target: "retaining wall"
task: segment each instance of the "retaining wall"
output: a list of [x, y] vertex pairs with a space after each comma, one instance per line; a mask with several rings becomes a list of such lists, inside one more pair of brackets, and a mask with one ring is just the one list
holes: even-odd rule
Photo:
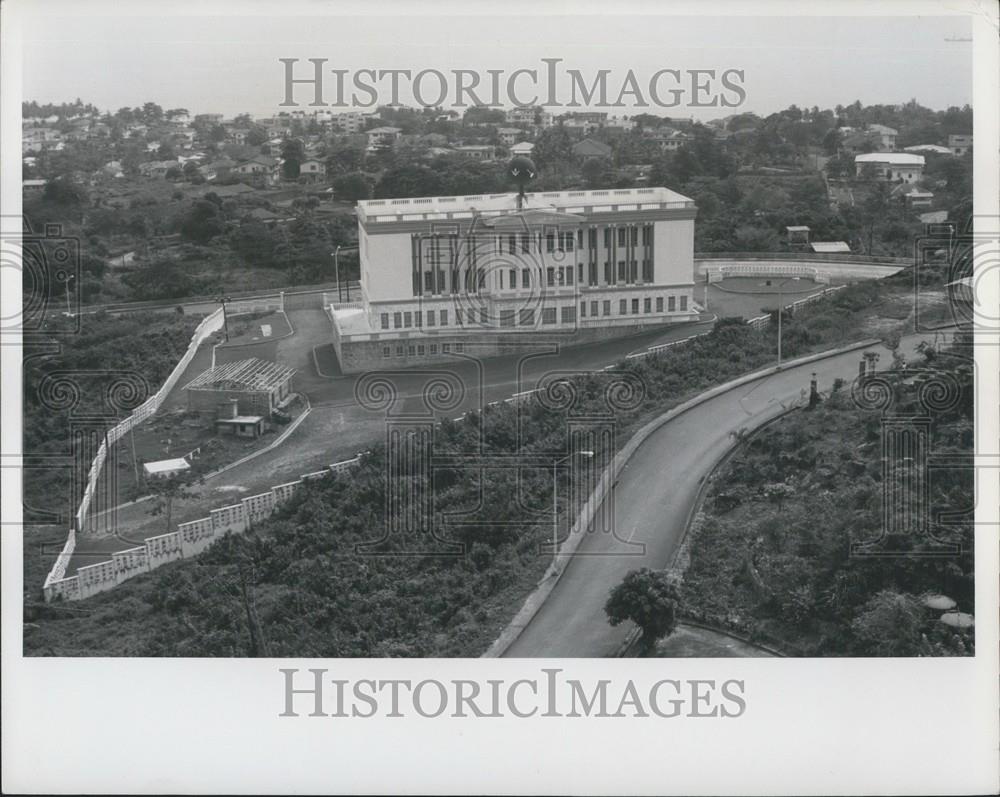
[[79, 568], [76, 575], [47, 580], [43, 590], [46, 603], [58, 598], [67, 601], [83, 599], [100, 592], [109, 590], [135, 575], [148, 572], [170, 562], [198, 555], [227, 533], [242, 533], [270, 517], [279, 507], [290, 499], [303, 482], [315, 478], [347, 473], [360, 462], [360, 455], [352, 459], [330, 464], [327, 469], [304, 475], [298, 480], [274, 486], [269, 491], [244, 498], [238, 503], [225, 506], [210, 511], [209, 516], [179, 524], [176, 531], [148, 538], [141, 545], [112, 553], [111, 559]]

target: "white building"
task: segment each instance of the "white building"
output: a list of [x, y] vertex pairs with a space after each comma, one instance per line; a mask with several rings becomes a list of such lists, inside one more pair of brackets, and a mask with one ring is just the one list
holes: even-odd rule
[[973, 136], [969, 134], [953, 134], [948, 136], [948, 147], [954, 155], [961, 157], [973, 146]]
[[922, 178], [925, 161], [924, 156], [908, 153], [883, 153], [860, 154], [855, 157], [856, 175], [860, 177], [868, 168], [872, 169], [874, 178], [885, 181], [913, 183], [918, 181]]
[[649, 188], [528, 194], [520, 211], [515, 194], [369, 200], [357, 203], [362, 302], [331, 309], [335, 347], [346, 372], [442, 359], [471, 345], [480, 356], [503, 353], [525, 346], [535, 333], [561, 335], [565, 342], [603, 339], [610, 335], [634, 333], [644, 327], [693, 320], [699, 315], [693, 299], [694, 201], [666, 188]]

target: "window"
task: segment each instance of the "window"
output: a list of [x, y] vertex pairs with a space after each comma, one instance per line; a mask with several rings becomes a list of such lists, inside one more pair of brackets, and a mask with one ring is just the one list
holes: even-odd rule
[[567, 232], [562, 234], [561, 248], [567, 252], [572, 252], [574, 249], [574, 237], [572, 232]]
[[580, 305], [580, 317], [585, 319], [586, 315], [586, 302], [581, 302]]
[[535, 320], [534, 309], [520, 309], [520, 326], [534, 326]]
[[622, 282], [626, 281], [626, 261], [620, 260], [618, 263], [618, 281]]
[[553, 287], [555, 283], [555, 271], [553, 267], [547, 267], [546, 272], [547, 286]]
[[396, 348], [396, 356], [398, 357], [402, 357], [404, 353], [404, 347], [401, 345], [397, 345]]
[[441, 349], [442, 347], [442, 353], [449, 353], [451, 349], [451, 344], [447, 343], [443, 343]]
[[440, 326], [448, 326], [448, 312], [445, 308], [439, 311], [440, 321]]
[[688, 308], [688, 298], [685, 294], [680, 297], [680, 310], [685, 312]]
[[611, 244], [611, 232], [610, 228], [605, 228], [603, 238], [604, 247], [609, 248]]
[[643, 309], [644, 313], [648, 313], [652, 312], [652, 302], [651, 298], [646, 297], [643, 301]]
[[626, 244], [626, 232], [625, 228], [619, 228], [617, 237], [618, 241], [617, 242], [619, 247], [624, 247]]
[[633, 259], [630, 264], [629, 277], [629, 281], [635, 283], [637, 276], [637, 261]]
[[548, 233], [546, 237], [546, 251], [550, 253], [555, 251], [555, 233]]
[[642, 262], [642, 282], [653, 282], [653, 273], [652, 260], [648, 258], [644, 258]]
[[668, 312], [675, 312], [676, 308], [676, 297], [672, 296], [668, 296]]
[[509, 269], [509, 286], [512, 290], [517, 288], [517, 269]]
[[590, 302], [590, 311], [592, 317], [597, 317], [598, 313], [598, 302], [595, 300]]
[[421, 356], [425, 354], [425, 346], [421, 344], [417, 344], [417, 354]]
[[632, 314], [639, 314], [639, 299], [634, 297], [631, 301], [631, 310]]
[[460, 353], [464, 351], [464, 344], [462, 343], [456, 343], [455, 346], [455, 351]]
[[543, 308], [542, 315], [542, 324], [556, 324], [556, 308]]
[[662, 313], [664, 304], [662, 296], [656, 298], [656, 313]]
[[399, 312], [395, 312], [393, 315], [394, 328], [399, 329], [402, 325], [402, 314]]
[[381, 313], [380, 317], [381, 329], [385, 330], [389, 329], [389, 317], [388, 313]]
[[521, 273], [521, 280], [523, 288], [529, 288], [531, 283], [530, 276], [530, 269], [524, 268]]
[[565, 306], [561, 308], [561, 323], [572, 323], [576, 321], [576, 306]]
[[584, 267], [583, 263], [578, 263], [578, 270], [577, 281], [582, 284], [584, 281]]
[[594, 227], [588, 230], [588, 247], [592, 249], [597, 249], [597, 231]]
[[424, 288], [425, 292], [433, 292], [434, 287], [433, 282], [433, 271], [428, 271], [424, 273]]
[[391, 355], [391, 346], [382, 346], [382, 358], [389, 358]]
[[429, 351], [431, 355], [433, 355], [437, 354], [438, 349], [438, 345], [434, 343], [433, 343], [429, 345]]
[[614, 283], [612, 267], [610, 262], [606, 261], [604, 265], [604, 280], [606, 284], [612, 284]]
[[407, 355], [410, 356], [414, 356], [416, 352], [415, 345], [411, 344], [407, 346]]
[[593, 286], [597, 285], [598, 281], [597, 270], [597, 265], [596, 261], [589, 264], [589, 285]]
[[611, 313], [611, 300], [603, 300], [603, 315], [608, 317]]
[[500, 310], [500, 327], [513, 327], [515, 324], [515, 310]]
[[415, 311], [414, 316], [415, 322], [415, 326], [419, 328], [423, 326], [423, 315], [422, 311]]
[[528, 234], [521, 234], [520, 238], [521, 244], [521, 252], [526, 254], [530, 253], [530, 238]]
[[517, 236], [512, 234], [508, 236], [508, 245], [509, 253], [515, 254], [517, 249]]
[[427, 310], [427, 326], [431, 327], [435, 326], [436, 314], [434, 310]]
[[573, 270], [572, 266], [566, 266], [564, 270], [565, 272], [565, 284], [569, 285], [573, 285]]
[[627, 300], [623, 299], [620, 299], [619, 306], [619, 315], [623, 315], [627, 314]]
[[631, 244], [634, 246], [638, 244], [638, 228], [634, 226], [631, 229]]
[[504, 286], [504, 276], [502, 271], [498, 271], [499, 283], [499, 289], [503, 290]]
[[583, 246], [583, 230], [579, 229], [577, 232], [577, 248], [582, 250]]

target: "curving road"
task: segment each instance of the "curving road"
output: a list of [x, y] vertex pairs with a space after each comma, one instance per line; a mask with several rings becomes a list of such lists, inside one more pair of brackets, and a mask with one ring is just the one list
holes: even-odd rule
[[[641, 567], [661, 569], [667, 566], [683, 537], [688, 518], [703, 483], [716, 464], [733, 445], [733, 435], [741, 429], [751, 430], [780, 414], [783, 409], [807, 397], [811, 373], [816, 372], [820, 391], [828, 390], [835, 378], [853, 379], [862, 353], [855, 351], [789, 369], [735, 389], [695, 407], [663, 425], [641, 445], [623, 469], [615, 489], [615, 534], [588, 534], [547, 599], [503, 655], [507, 657], [613, 657], [630, 630], [626, 626], [610, 627], [602, 610], [609, 593], [629, 571]], [[900, 350], [909, 357], [918, 342], [934, 335], [915, 335], [904, 338]], [[640, 542], [645, 550], [638, 552], [630, 546]]]

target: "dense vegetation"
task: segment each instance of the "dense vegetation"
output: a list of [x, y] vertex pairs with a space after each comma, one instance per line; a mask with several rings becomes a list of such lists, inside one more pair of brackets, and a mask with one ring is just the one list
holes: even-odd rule
[[[898, 416], [929, 415], [931, 456], [964, 457], [967, 464], [930, 471], [929, 532], [936, 541], [961, 545], [961, 555], [932, 555], [931, 537], [914, 532], [887, 536], [884, 550], [903, 552], [892, 557], [851, 556], [850, 544], [878, 539], [883, 528], [882, 412], [865, 407], [847, 387], [840, 387], [815, 409], [797, 411], [752, 437], [717, 475], [690, 545], [690, 563], [684, 573], [683, 606], [689, 616], [776, 643], [803, 655], [970, 655], [974, 650], [972, 632], [957, 632], [939, 621], [941, 610], [926, 609], [920, 600], [927, 594], [943, 594], [955, 600], [962, 612], [974, 613], [974, 528], [968, 515], [955, 524], [941, 523], [940, 512], [965, 512], [975, 505], [970, 455], [973, 447], [973, 371], [971, 337], [964, 334], [956, 344], [940, 352], [928, 347], [913, 363], [899, 361], [881, 375], [891, 387], [894, 402], [887, 412]], [[934, 384], [951, 386], [940, 393], [929, 387]]]

